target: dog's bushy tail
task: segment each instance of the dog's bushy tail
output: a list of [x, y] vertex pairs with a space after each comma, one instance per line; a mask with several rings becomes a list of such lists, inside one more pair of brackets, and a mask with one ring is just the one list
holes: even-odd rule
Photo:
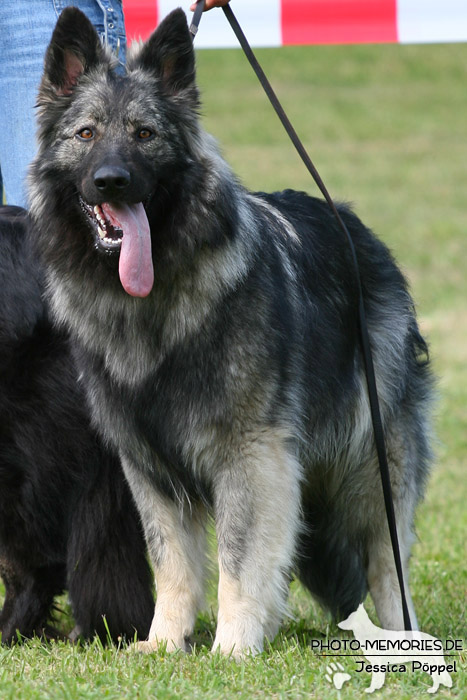
[[315, 513], [311, 520], [306, 518], [307, 523], [314, 522], [313, 528], [302, 533], [299, 542], [296, 568], [299, 579], [310, 591], [322, 606], [329, 610], [335, 620], [346, 619], [363, 601], [367, 592], [367, 585], [363, 552], [357, 542], [351, 542], [342, 528], [337, 527], [331, 512], [318, 518]]

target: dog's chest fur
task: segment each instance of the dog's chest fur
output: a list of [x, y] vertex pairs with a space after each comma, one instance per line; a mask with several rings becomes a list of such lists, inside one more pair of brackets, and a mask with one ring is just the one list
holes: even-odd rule
[[[56, 316], [67, 323], [77, 339], [76, 353], [94, 417], [99, 429], [118, 450], [159, 481], [167, 475], [189, 493], [201, 489], [204, 497], [207, 488], [201, 483], [208, 480], [214, 464], [222, 463], [225, 451], [231, 449], [232, 415], [236, 415], [240, 434], [254, 430], [259, 419], [266, 422], [269, 417], [265, 413], [280, 381], [263, 349], [258, 346], [257, 328], [246, 318], [241, 326], [232, 323], [226, 315], [225, 302], [229, 295], [228, 275], [225, 269], [223, 283], [205, 274], [202, 284], [197, 272], [169, 294], [162, 285], [154, 290], [151, 298], [142, 301], [130, 298], [126, 295], [81, 288], [79, 292], [62, 281], [50, 284]], [[243, 307], [242, 294], [236, 290], [229, 302]], [[267, 372], [269, 382], [257, 380]]]

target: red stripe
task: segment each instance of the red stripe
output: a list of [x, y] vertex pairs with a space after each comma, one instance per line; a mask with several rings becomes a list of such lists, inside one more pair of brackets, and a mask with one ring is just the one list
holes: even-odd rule
[[158, 23], [158, 4], [156, 0], [123, 0], [123, 5], [127, 38], [129, 43], [135, 39], [147, 39]]
[[282, 44], [357, 43], [397, 42], [396, 0], [282, 0]]

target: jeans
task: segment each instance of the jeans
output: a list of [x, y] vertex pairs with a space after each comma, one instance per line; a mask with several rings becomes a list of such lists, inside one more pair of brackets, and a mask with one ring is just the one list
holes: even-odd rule
[[26, 206], [25, 178], [28, 166], [36, 152], [35, 134], [36, 130], [34, 109], [43, 68], [44, 56], [59, 14], [68, 5], [78, 6], [93, 23], [103, 42], [108, 44], [118, 56], [120, 62], [124, 64], [126, 45], [122, 0], [0, 0], [0, 191], [3, 180], [4, 196], [8, 204]]

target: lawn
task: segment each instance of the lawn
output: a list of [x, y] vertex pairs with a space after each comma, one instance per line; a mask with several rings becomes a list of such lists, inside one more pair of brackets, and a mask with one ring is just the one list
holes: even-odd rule
[[[438, 397], [434, 425], [437, 437], [436, 462], [425, 500], [417, 514], [418, 541], [413, 552], [411, 585], [421, 629], [443, 639], [466, 639], [466, 568], [467, 356], [467, 90], [467, 45], [305, 47], [257, 51], [258, 56], [334, 198], [352, 202], [357, 212], [392, 249], [410, 281], [417, 304], [420, 323], [429, 340], [433, 364], [438, 378]], [[117, 647], [104, 648], [97, 642], [79, 647], [60, 642], [43, 645], [37, 639], [11, 649], [0, 648], [0, 698], [11, 698], [208, 698], [360, 698], [370, 681], [367, 673], [356, 674], [354, 660], [318, 657], [310, 648], [311, 638], [345, 637], [311, 601], [306, 593], [294, 582], [291, 594], [291, 618], [273, 644], [260, 656], [240, 664], [208, 654], [215, 627], [215, 585], [209, 587], [209, 610], [198, 620], [194, 654], [139, 656]], [[203, 94], [203, 118], [208, 129], [217, 136], [228, 160], [248, 187], [267, 190], [291, 187], [315, 193], [315, 186], [294, 151], [240, 51], [200, 51], [198, 57], [199, 80]], [[427, 674], [388, 674], [384, 688], [376, 694], [386, 699], [424, 697], [431, 682]], [[466, 653], [457, 658], [458, 673], [453, 674], [453, 688], [439, 690], [437, 697], [467, 697]], [[339, 693], [325, 678], [328, 664], [340, 660], [352, 677]], [[65, 631], [73, 627], [65, 597], [59, 622]]]

